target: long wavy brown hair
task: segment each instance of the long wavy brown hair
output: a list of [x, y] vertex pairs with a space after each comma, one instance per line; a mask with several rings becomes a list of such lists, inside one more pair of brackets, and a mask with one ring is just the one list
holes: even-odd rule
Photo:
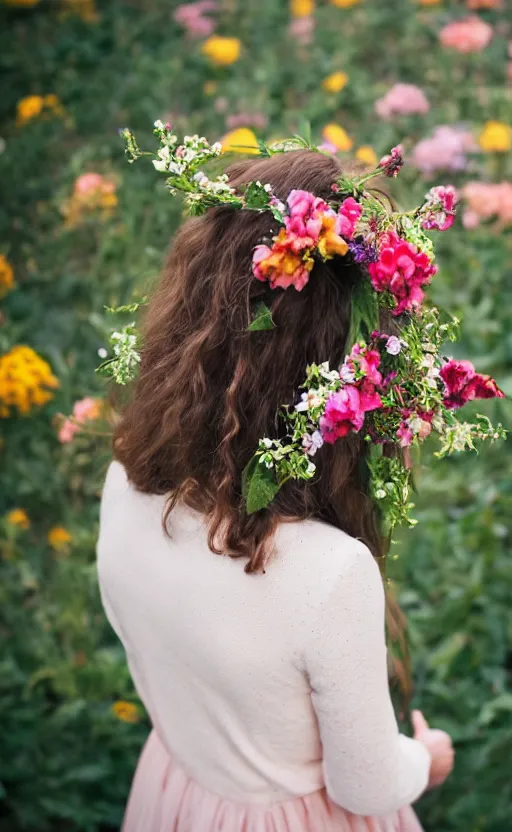
[[[179, 500], [208, 517], [209, 545], [213, 552], [246, 559], [246, 572], [262, 571], [272, 553], [272, 537], [278, 522], [316, 517], [364, 541], [377, 558], [382, 558], [384, 550], [374, 506], [368, 496], [364, 461], [368, 445], [355, 433], [331, 446], [326, 444], [316, 457], [317, 473], [313, 481], [288, 481], [270, 507], [248, 516], [242, 496], [242, 473], [262, 437], [283, 437], [279, 407], [295, 403], [308, 363], [327, 361], [334, 367], [340, 364], [346, 352], [353, 288], [363, 277], [358, 266], [345, 257], [316, 263], [304, 290], [273, 290], [253, 277], [251, 263], [253, 247], [278, 229], [273, 215], [220, 207], [184, 223], [171, 246], [160, 284], [150, 302], [144, 322], [141, 368], [132, 399], [117, 428], [115, 448], [131, 482], [144, 493], [169, 494], [167, 517]], [[237, 162], [228, 170], [231, 185], [237, 187], [256, 179], [271, 184], [276, 195], [284, 201], [292, 189], [305, 189], [332, 201], [331, 186], [341, 173], [338, 161], [333, 157], [310, 151], [295, 151], [265, 159], [260, 158]], [[248, 332], [257, 301], [264, 301], [271, 311], [275, 326], [271, 331]]]

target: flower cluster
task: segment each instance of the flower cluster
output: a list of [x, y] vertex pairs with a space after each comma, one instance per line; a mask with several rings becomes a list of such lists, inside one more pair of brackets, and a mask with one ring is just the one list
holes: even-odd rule
[[375, 104], [375, 110], [380, 117], [386, 120], [390, 120], [393, 116], [397, 115], [426, 114], [430, 108], [430, 104], [425, 94], [422, 89], [413, 84], [397, 83], [387, 92], [385, 96], [377, 100]]
[[467, 164], [467, 154], [476, 152], [478, 148], [470, 132], [459, 126], [441, 125], [436, 127], [432, 135], [421, 140], [416, 144], [412, 152], [411, 163], [428, 177], [438, 171], [456, 171], [463, 170]]
[[64, 444], [71, 443], [75, 435], [81, 431], [83, 425], [88, 422], [98, 419], [101, 413], [102, 404], [100, 400], [89, 397], [85, 398], [76, 402], [73, 407], [72, 416], [64, 420], [59, 428], [58, 437], [59, 441]]
[[[434, 430], [443, 444], [439, 456], [467, 447], [473, 447], [476, 439], [496, 440], [505, 436], [501, 425], [495, 428], [482, 416], [474, 426], [458, 422], [453, 411], [474, 399], [504, 397], [492, 378], [477, 373], [469, 361], [443, 360], [438, 352], [445, 337], [452, 337], [455, 323], [441, 325], [437, 310], [431, 309], [409, 319], [399, 336], [373, 331], [369, 342], [360, 341], [355, 344], [339, 370], [331, 370], [327, 364], [308, 366], [303, 394], [293, 409], [285, 408], [281, 416], [287, 428], [285, 440], [261, 440], [256, 456], [259, 469], [256, 483], [263, 481], [268, 491], [270, 481], [274, 483], [274, 494], [290, 478], [312, 479], [317, 468], [312, 458], [325, 443], [331, 444], [351, 433], [361, 434], [371, 445], [369, 466], [372, 474], [372, 493], [386, 516], [387, 529], [400, 521], [409, 521], [409, 469], [395, 455], [387, 456], [381, 452], [384, 445], [394, 445], [406, 449], [425, 440]], [[258, 488], [249, 491], [248, 511], [262, 507]]]
[[14, 347], [6, 354], [0, 357], [0, 418], [6, 418], [13, 414], [17, 411], [20, 415], [28, 415], [34, 407], [45, 405], [53, 398], [54, 390], [59, 387], [59, 382], [52, 372], [48, 363], [29, 347], [20, 345]]
[[31, 121], [39, 117], [55, 116], [60, 117], [65, 117], [65, 111], [58, 97], [54, 94], [49, 94], [44, 96], [36, 95], [31, 95], [22, 99], [17, 103], [16, 120], [16, 125], [21, 128]]
[[78, 225], [88, 216], [99, 212], [101, 218], [106, 219], [110, 217], [117, 206], [118, 201], [115, 182], [110, 178], [96, 172], [91, 172], [80, 175], [75, 181], [71, 197], [62, 207], [62, 211], [65, 217], [65, 223], [67, 227], [72, 228]]
[[491, 183], [471, 181], [464, 186], [462, 192], [466, 205], [462, 219], [464, 226], [469, 229], [474, 228], [484, 221], [496, 218], [500, 228], [512, 225], [512, 182], [504, 181], [500, 183]]
[[343, 256], [349, 251], [348, 241], [353, 238], [356, 226], [362, 211], [361, 205], [351, 197], [344, 200], [337, 212], [323, 200], [306, 191], [300, 190], [292, 190], [287, 198], [287, 212], [284, 216], [284, 227], [273, 239], [272, 247], [265, 244], [256, 246], [253, 255], [253, 273], [258, 280], [269, 282], [272, 289], [278, 287], [285, 289], [293, 285], [298, 292], [307, 284], [314, 262], [314, 253], [324, 261], [330, 259], [336, 255]]

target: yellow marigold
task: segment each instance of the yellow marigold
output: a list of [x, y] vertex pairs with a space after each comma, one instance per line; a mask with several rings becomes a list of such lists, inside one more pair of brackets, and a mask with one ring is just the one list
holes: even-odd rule
[[47, 539], [49, 544], [54, 550], [59, 551], [66, 548], [72, 539], [71, 535], [63, 526], [55, 526], [48, 532]]
[[10, 511], [6, 516], [6, 520], [8, 524], [25, 530], [29, 528], [30, 522], [27, 514], [24, 509], [17, 508]]
[[129, 723], [137, 723], [140, 718], [138, 707], [131, 703], [119, 700], [112, 705], [112, 709], [116, 717], [120, 720]]
[[258, 147], [258, 142], [255, 134], [250, 128], [242, 127], [234, 130], [228, 133], [221, 139], [222, 149], [223, 152], [232, 152], [244, 154], [256, 154], [259, 152]]
[[211, 96], [215, 94], [217, 90], [218, 85], [215, 81], [209, 80], [204, 83], [203, 87], [203, 91], [205, 95]]
[[509, 152], [512, 148], [512, 130], [510, 126], [504, 122], [494, 121], [488, 121], [485, 125], [478, 141], [481, 148], [486, 152]]
[[13, 289], [14, 285], [14, 281], [13, 270], [10, 264], [4, 255], [0, 254], [0, 299]]
[[235, 37], [225, 37], [213, 35], [206, 40], [201, 47], [201, 51], [214, 65], [221, 66], [225, 66], [233, 64], [239, 59], [241, 50], [241, 43], [239, 39]]
[[332, 5], [336, 6], [340, 8], [348, 8], [352, 6], [356, 5], [361, 1], [359, 0], [331, 0]]
[[50, 365], [31, 348], [23, 345], [14, 346], [8, 353], [0, 357], [0, 417], [5, 418], [14, 415], [16, 411], [21, 415], [26, 415], [36, 406], [44, 405], [53, 398], [53, 391], [60, 385], [57, 379], [52, 373]]
[[16, 120], [17, 126], [22, 126], [41, 114], [44, 107], [44, 100], [43, 96], [36, 95], [32, 95], [22, 98], [17, 104], [17, 115]]
[[290, 13], [292, 17], [297, 18], [307, 17], [311, 16], [314, 12], [315, 8], [315, 0], [290, 0]]
[[335, 147], [340, 151], [351, 151], [353, 144], [353, 142], [346, 132], [341, 126], [334, 123], [330, 123], [325, 126], [322, 133], [324, 139]]
[[370, 168], [374, 168], [377, 167], [379, 160], [374, 150], [371, 146], [362, 146], [357, 149], [355, 155], [358, 161]]
[[349, 80], [348, 75], [342, 71], [337, 71], [326, 77], [322, 82], [322, 87], [327, 91], [335, 94], [341, 91], [345, 87]]

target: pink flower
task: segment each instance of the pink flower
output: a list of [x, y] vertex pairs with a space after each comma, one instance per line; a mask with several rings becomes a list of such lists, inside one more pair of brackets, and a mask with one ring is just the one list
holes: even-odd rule
[[346, 385], [338, 392], [331, 394], [326, 403], [325, 411], [320, 421], [320, 432], [325, 442], [332, 444], [339, 438], [346, 436], [351, 431], [358, 432], [364, 424], [364, 412], [380, 406], [380, 397], [372, 399], [368, 397], [363, 400], [357, 387], [350, 385]]
[[396, 178], [404, 164], [403, 157], [403, 149], [402, 145], [398, 145], [393, 147], [390, 153], [382, 158], [379, 163], [379, 168], [382, 168], [386, 176], [392, 178]]
[[435, 229], [440, 231], [444, 231], [450, 228], [453, 224], [455, 217], [455, 209], [458, 199], [456, 189], [451, 185], [446, 186], [438, 186], [431, 189], [426, 196], [426, 200], [422, 209], [423, 220], [422, 225], [423, 228], [429, 230]]
[[324, 200], [304, 190], [292, 190], [287, 199], [289, 214], [285, 219], [285, 225], [291, 250], [296, 253], [307, 248], [312, 248], [318, 240], [322, 227], [323, 213], [333, 213]]
[[382, 381], [382, 376], [378, 369], [380, 365], [380, 353], [376, 350], [368, 349], [368, 347], [362, 347], [358, 344], [355, 344], [352, 349], [350, 355], [346, 358], [344, 366], [353, 374], [360, 373], [364, 375], [372, 384], [379, 385]]
[[493, 34], [493, 30], [491, 26], [483, 21], [478, 16], [474, 15], [463, 20], [453, 21], [442, 28], [439, 34], [440, 41], [443, 46], [454, 49], [462, 53], [480, 52], [488, 45], [492, 38]]
[[411, 445], [414, 435], [412, 429], [408, 426], [407, 422], [403, 421], [397, 431], [397, 436], [400, 441], [400, 447], [407, 447]]
[[445, 385], [444, 403], [446, 407], [453, 409], [459, 408], [469, 401], [479, 398], [503, 398], [504, 394], [498, 387], [495, 381], [489, 376], [476, 373], [474, 366], [470, 361], [450, 359], [443, 366], [440, 371], [440, 375]]
[[471, 134], [462, 128], [448, 125], [437, 126], [431, 137], [422, 140], [414, 147], [411, 160], [412, 164], [428, 176], [439, 170], [449, 170], [456, 171], [464, 169], [466, 165], [466, 152], [476, 152], [478, 148]]
[[179, 5], [174, 12], [174, 20], [186, 29], [188, 35], [195, 38], [208, 37], [214, 32], [215, 26], [215, 22], [208, 17], [204, 17], [205, 13], [216, 11], [217, 7], [215, 0], [200, 0], [199, 2], [187, 3]]
[[235, 129], [240, 126], [244, 127], [251, 126], [262, 130], [266, 128], [268, 123], [267, 117], [261, 113], [242, 113], [238, 114], [233, 114], [226, 117], [226, 126], [230, 129]]
[[288, 33], [293, 40], [297, 40], [302, 45], [309, 45], [312, 41], [315, 28], [315, 20], [313, 16], [306, 16], [292, 20], [288, 27]]
[[104, 178], [101, 174], [92, 172], [80, 175], [75, 181], [74, 186], [74, 193], [82, 195], [86, 195], [92, 192], [98, 191], [104, 183]]
[[402, 83], [396, 83], [386, 94], [384, 97], [376, 101], [375, 105], [375, 109], [378, 115], [382, 118], [388, 120], [395, 115], [426, 114], [430, 108], [429, 102], [422, 89], [415, 85]]
[[475, 228], [483, 220], [487, 220], [496, 217], [502, 227], [512, 224], [512, 182], [488, 183], [475, 181], [467, 183], [463, 190], [463, 193], [467, 206], [463, 216], [463, 223], [466, 228]]
[[60, 442], [64, 444], [69, 443], [74, 439], [75, 433], [79, 430], [79, 426], [74, 424], [71, 420], [67, 419], [62, 423], [58, 433], [58, 438]]
[[348, 197], [341, 205], [338, 212], [338, 217], [336, 227], [336, 232], [341, 236], [348, 240], [352, 239], [358, 222], [362, 212], [362, 206], [352, 197]]
[[313, 261], [310, 257], [304, 260], [302, 255], [293, 252], [288, 244], [286, 230], [282, 229], [271, 248], [265, 245], [258, 245], [253, 252], [252, 264], [254, 276], [262, 282], [268, 281], [272, 289], [279, 288], [286, 289], [293, 285], [297, 291], [301, 291], [309, 280], [309, 274], [313, 266]]
[[91, 397], [87, 397], [76, 402], [73, 407], [72, 418], [64, 420], [58, 432], [58, 438], [61, 443], [68, 443], [72, 441], [76, 433], [80, 432], [80, 426], [88, 421], [92, 421], [98, 418], [100, 414], [101, 406], [100, 401]]
[[326, 141], [325, 141], [318, 146], [318, 150], [322, 151], [325, 153], [329, 153], [333, 155], [336, 155], [337, 151], [337, 147], [331, 143]]
[[421, 305], [424, 295], [422, 286], [428, 283], [437, 270], [424, 252], [419, 251], [416, 246], [400, 238], [393, 231], [382, 235], [380, 242], [379, 260], [374, 263], [370, 263], [368, 267], [373, 287], [378, 292], [388, 291], [393, 295], [396, 305], [393, 311], [393, 315], [398, 315], [406, 311], [412, 311]]

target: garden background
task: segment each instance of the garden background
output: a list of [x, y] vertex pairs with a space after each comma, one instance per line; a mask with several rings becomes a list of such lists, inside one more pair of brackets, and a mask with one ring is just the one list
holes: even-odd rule
[[[178, 6], [170, 0], [80, 0], [0, 0], [0, 63], [3, 79], [0, 113], [0, 175], [4, 193], [0, 214], [0, 420], [3, 439], [0, 450], [0, 828], [2, 832], [118, 829], [135, 761], [148, 727], [128, 677], [122, 650], [105, 620], [98, 600], [94, 556], [101, 482], [109, 456], [108, 424], [114, 417], [104, 381], [94, 372], [115, 322], [105, 308], [142, 296], [156, 276], [181, 211], [148, 166], [127, 166], [117, 129], [129, 125], [147, 145], [154, 119], [170, 120], [178, 131], [223, 138], [226, 146], [289, 136], [309, 121], [314, 138], [345, 158], [369, 165], [401, 140], [409, 163], [392, 189], [399, 203], [415, 205], [431, 184], [452, 182], [461, 190], [462, 208], [454, 230], [437, 241], [441, 268], [429, 295], [464, 320], [459, 350], [512, 395], [512, 284], [510, 272], [512, 209], [512, 19], [507, 0], [293, 0], [215, 0]], [[421, 799], [418, 810], [427, 832], [506, 832], [512, 828], [512, 674], [511, 442], [433, 464], [427, 458], [419, 472], [418, 527], [396, 544], [390, 566], [408, 616], [416, 687], [414, 701], [435, 724], [451, 732], [457, 749], [456, 772], [442, 789]], [[510, 401], [483, 402], [478, 409], [510, 426]]]

